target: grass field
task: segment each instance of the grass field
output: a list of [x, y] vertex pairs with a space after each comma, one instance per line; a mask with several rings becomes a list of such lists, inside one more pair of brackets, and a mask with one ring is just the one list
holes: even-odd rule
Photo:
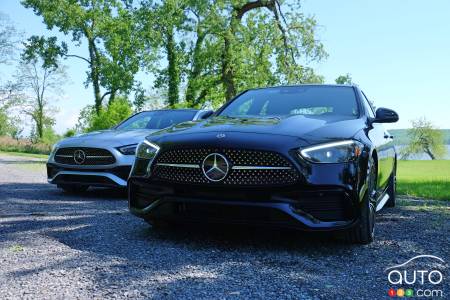
[[4, 151], [0, 151], [0, 154], [14, 156], [25, 157], [38, 158], [47, 159], [48, 157], [48, 155], [44, 154], [24, 153], [22, 152], [14, 152]]
[[450, 160], [436, 160], [434, 161], [398, 161], [397, 182], [397, 194], [426, 198], [444, 200], [450, 200]]

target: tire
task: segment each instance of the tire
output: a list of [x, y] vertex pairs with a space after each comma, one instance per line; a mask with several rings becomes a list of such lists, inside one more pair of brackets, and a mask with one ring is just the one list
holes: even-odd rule
[[63, 191], [69, 194], [77, 194], [85, 192], [89, 187], [90, 186], [83, 185], [79, 185], [61, 184], [63, 185], [58, 185], [59, 188], [63, 189]]
[[387, 207], [395, 207], [396, 203], [396, 187], [397, 183], [396, 176], [396, 166], [395, 166], [392, 174], [389, 180], [389, 183], [387, 191], [389, 198], [385, 205]]
[[346, 240], [351, 243], [360, 244], [367, 244], [371, 243], [374, 239], [375, 217], [375, 205], [373, 200], [372, 200], [376, 185], [376, 169], [373, 158], [369, 158], [368, 175], [368, 188], [362, 201], [361, 206], [360, 220], [357, 225], [352, 228], [346, 232]]

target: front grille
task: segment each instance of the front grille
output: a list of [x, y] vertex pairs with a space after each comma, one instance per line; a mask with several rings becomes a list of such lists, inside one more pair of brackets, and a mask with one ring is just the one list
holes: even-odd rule
[[229, 163], [229, 171], [226, 177], [222, 181], [213, 183], [222, 185], [243, 185], [248, 186], [271, 185], [286, 185], [295, 183], [299, 180], [299, 176], [293, 165], [285, 158], [281, 155], [277, 153], [266, 151], [231, 149], [177, 149], [163, 152], [157, 157], [152, 171], [153, 176], [162, 180], [180, 183], [194, 183], [199, 184], [212, 183], [204, 174], [202, 168], [202, 163], [207, 156], [212, 153], [219, 153], [226, 157]]
[[[99, 148], [75, 147], [71, 147], [69, 148], [62, 148], [57, 150], [54, 157], [55, 162], [68, 165], [107, 165], [115, 163], [115, 159], [113, 155], [108, 150]], [[84, 160], [80, 159], [78, 161], [75, 161], [75, 153], [80, 149], [84, 154]]]

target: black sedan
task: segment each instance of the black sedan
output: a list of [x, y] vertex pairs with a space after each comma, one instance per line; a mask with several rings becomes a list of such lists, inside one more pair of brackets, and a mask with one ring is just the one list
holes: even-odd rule
[[256, 89], [245, 91], [226, 104], [207, 120], [182, 123], [151, 135], [138, 146], [135, 163], [128, 181], [129, 197], [129, 206], [132, 213], [155, 225], [176, 222], [203, 222], [268, 225], [315, 231], [336, 231], [344, 233], [350, 242], [369, 243], [374, 239], [375, 212], [386, 206], [395, 206], [396, 168], [396, 155], [392, 136], [386, 131], [381, 123], [397, 122], [398, 116], [393, 110], [378, 108], [375, 112], [370, 102], [357, 86], [339, 85], [298, 85]]

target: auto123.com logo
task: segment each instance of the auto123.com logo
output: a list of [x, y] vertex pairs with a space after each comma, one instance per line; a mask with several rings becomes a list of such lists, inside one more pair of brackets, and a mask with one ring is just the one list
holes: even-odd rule
[[386, 268], [385, 271], [390, 287], [387, 294], [391, 297], [409, 297], [432, 298], [448, 297], [443, 289], [445, 278], [445, 271], [447, 266], [444, 260], [439, 257], [431, 255], [418, 255], [401, 264]]

